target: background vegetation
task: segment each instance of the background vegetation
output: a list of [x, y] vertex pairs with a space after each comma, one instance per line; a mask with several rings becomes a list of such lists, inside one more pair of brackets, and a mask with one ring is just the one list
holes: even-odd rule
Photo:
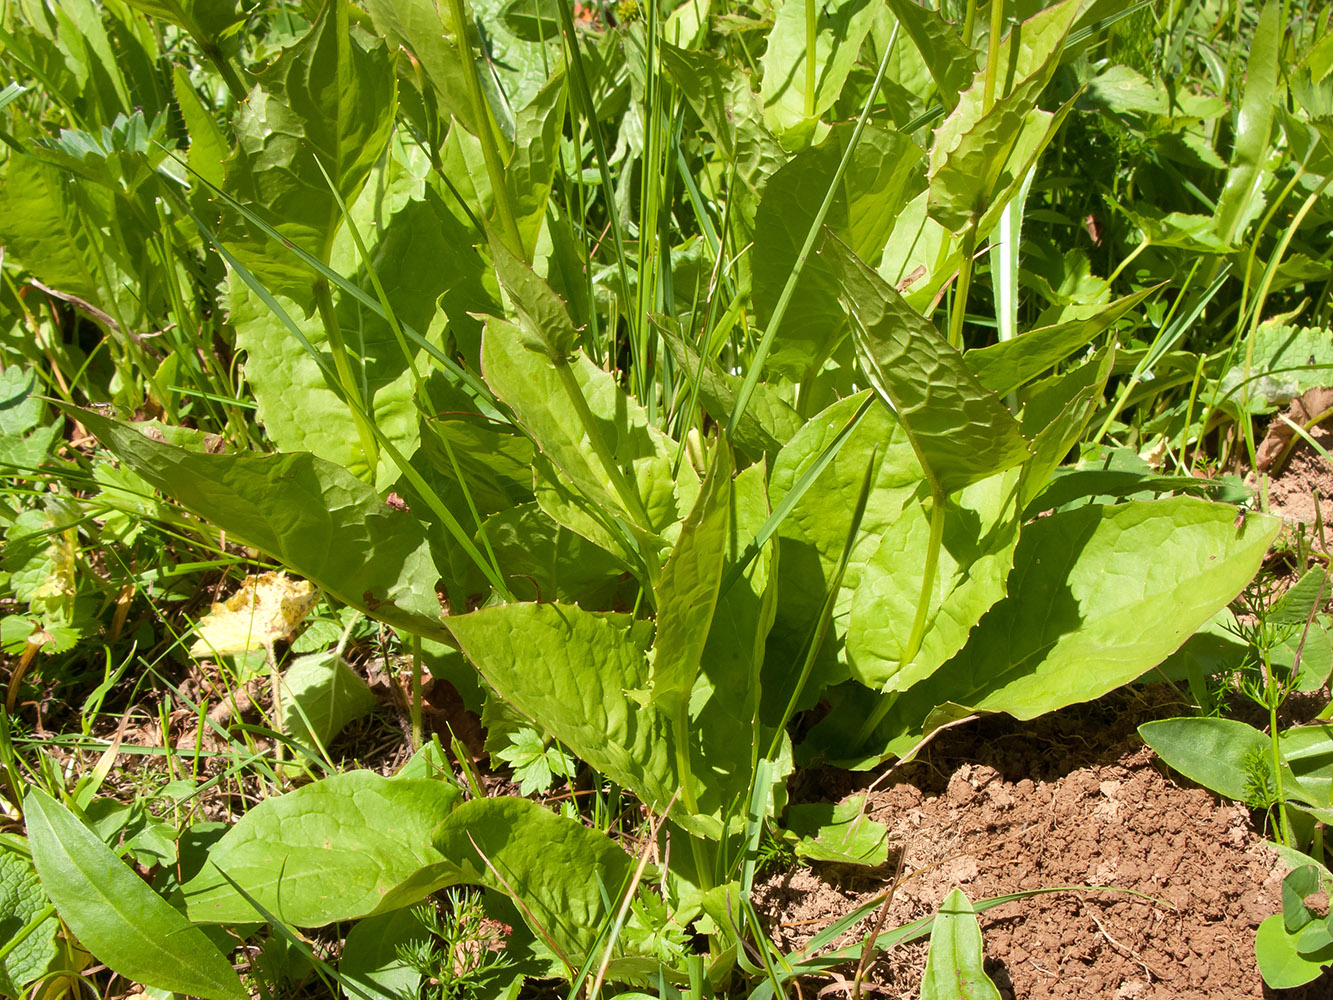
[[[1265, 810], [1296, 869], [1292, 905], [1260, 934], [1260, 966], [1275, 986], [1308, 981], [1333, 957], [1329, 925], [1302, 901], [1330, 885], [1318, 820], [1333, 818], [1333, 736], [1320, 725], [1281, 730], [1277, 712], [1292, 691], [1321, 689], [1333, 664], [1320, 613], [1328, 580], [1321, 527], [1281, 543], [1302, 583], [1276, 607], [1250, 584], [1279, 532], [1256, 471], [1282, 461], [1260, 447], [1269, 418], [1308, 440], [1328, 405], [1271, 416], [1329, 380], [1333, 204], [1333, 39], [1328, 10], [1298, 2], [943, 2], [857, 0], [568, 6], [560, 0], [235, 3], [194, 0], [12, 0], [1, 8], [0, 386], [3, 645], [9, 672], [0, 730], [2, 995], [57, 995], [94, 960], [107, 970], [80, 982], [115, 996], [137, 982], [155, 995], [514, 996], [555, 980], [561, 992], [763, 996], [912, 936], [935, 935], [927, 984], [984, 978], [971, 904], [950, 896], [939, 918], [831, 951], [858, 911], [791, 956], [775, 952], [748, 900], [758, 865], [797, 858], [880, 864], [885, 830], [850, 808], [786, 807], [786, 777], [816, 762], [863, 768], [909, 757], [940, 728], [995, 711], [1027, 719], [1155, 674], [1186, 686], [1206, 717], [1238, 686], [1268, 712], [1266, 732], [1220, 718], [1179, 720], [1144, 734], [1183, 773]], [[513, 769], [514, 795], [497, 795], [460, 735], [423, 717], [424, 672], [482, 718], [493, 765]]]

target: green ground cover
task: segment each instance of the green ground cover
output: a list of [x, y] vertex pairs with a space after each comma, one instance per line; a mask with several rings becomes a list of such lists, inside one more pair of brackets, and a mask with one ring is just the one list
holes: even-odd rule
[[[971, 903], [951, 896], [938, 918], [829, 950], [857, 912], [793, 955], [772, 948], [748, 899], [758, 865], [780, 856], [878, 865], [888, 854], [883, 828], [852, 812], [786, 808], [787, 777], [815, 763], [862, 769], [910, 757], [941, 728], [986, 712], [1027, 719], [1108, 693], [1160, 667], [1209, 713], [1238, 670], [1272, 718], [1268, 733], [1195, 718], [1144, 736], [1185, 774], [1278, 815], [1277, 838], [1298, 860], [1291, 909], [1261, 934], [1260, 967], [1282, 984], [1306, 981], [1333, 957], [1329, 927], [1303, 901], [1329, 883], [1318, 821], [1333, 818], [1333, 734], [1278, 729], [1277, 710], [1292, 689], [1318, 690], [1333, 665], [1321, 627], [1327, 559], [1302, 535], [1287, 544], [1305, 587], [1209, 658], [1280, 531], [1254, 470], [1265, 424], [1333, 368], [1333, 40], [1328, 10], [1298, 2], [946, 2], [934, 10], [907, 0], [566, 4], [561, 1], [22, 0], [0, 12], [0, 469], [0, 636], [9, 669], [0, 732], [1, 996], [59, 995], [82, 968], [109, 995], [404, 997], [558, 995], [780, 996], [793, 982], [914, 936], [932, 936], [923, 996], [950, 997], [949, 982], [987, 990]], [[385, 774], [337, 742], [350, 724], [388, 710], [362, 676], [373, 658], [392, 679], [403, 665], [410, 760]], [[485, 724], [491, 761], [515, 775], [515, 795], [488, 794], [463, 742], [422, 722], [422, 671], [449, 683]], [[1188, 751], [1202, 739], [1225, 749], [1198, 774]]]

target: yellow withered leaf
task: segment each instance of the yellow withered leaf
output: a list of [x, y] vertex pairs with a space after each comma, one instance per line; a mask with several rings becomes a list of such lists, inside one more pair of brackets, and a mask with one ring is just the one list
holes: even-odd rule
[[240, 589], [223, 603], [214, 603], [210, 612], [195, 626], [200, 638], [189, 648], [192, 655], [223, 655], [263, 649], [293, 633], [318, 600], [319, 591], [307, 581], [290, 579], [282, 573], [269, 572], [258, 576], [246, 576]]

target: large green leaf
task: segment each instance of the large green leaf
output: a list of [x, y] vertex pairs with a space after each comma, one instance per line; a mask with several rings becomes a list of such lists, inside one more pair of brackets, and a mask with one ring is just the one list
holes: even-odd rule
[[873, 556], [864, 565], [851, 607], [847, 636], [847, 654], [852, 676], [872, 688], [900, 692], [926, 677], [961, 649], [982, 615], [1004, 596], [1019, 534], [1020, 512], [1017, 470], [1009, 470], [967, 487], [948, 499], [941, 547], [928, 599], [926, 630], [911, 661], [903, 661], [922, 594], [923, 577], [930, 540], [931, 511], [928, 492], [905, 505], [901, 516], [889, 526]]
[[1333, 956], [1328, 955], [1326, 949], [1311, 956], [1303, 955], [1298, 949], [1299, 934], [1287, 932], [1282, 914], [1272, 914], [1261, 923], [1256, 935], [1255, 947], [1257, 962], [1265, 983], [1273, 989], [1291, 989], [1312, 982], [1323, 974]]
[[[776, 724], [791, 695], [796, 671], [831, 584], [847, 538], [867, 465], [878, 448], [877, 467], [862, 520], [844, 573], [830, 633], [821, 650], [805, 695], [812, 703], [822, 688], [849, 677], [842, 651], [852, 599], [863, 568], [879, 546], [881, 538], [914, 495], [922, 479], [921, 467], [901, 426], [887, 407], [876, 405], [869, 410], [830, 463], [791, 508], [777, 530], [779, 565], [777, 607], [764, 674], [763, 697], [765, 720]], [[784, 447], [774, 464], [770, 485], [770, 500], [778, 507], [866, 399], [864, 393], [836, 402], [815, 417]]]
[[[724, 441], [717, 442], [716, 453], [693, 509], [684, 521], [673, 551], [665, 564], [656, 590], [657, 606], [657, 625], [650, 677], [649, 698], [673, 719], [683, 720], [713, 620], [731, 532], [732, 492], [732, 454]], [[687, 733], [677, 732], [678, 741], [687, 737]]]
[[[572, 605], [514, 603], [446, 619], [459, 645], [499, 696], [608, 778], [631, 790], [652, 809], [663, 810], [686, 780], [690, 781], [699, 812], [693, 817], [678, 805], [672, 816], [695, 832], [714, 837], [720, 835], [720, 817], [738, 791], [748, 787], [748, 763], [753, 749], [752, 726], [728, 725], [724, 732], [690, 733], [692, 775], [679, 775], [674, 719], [641, 695], [649, 686], [648, 648], [652, 625], [623, 615], [586, 612]], [[730, 658], [709, 659], [715, 650], [707, 647], [694, 699], [705, 704], [690, 713], [697, 729], [716, 729], [699, 721], [710, 705], [744, 718], [744, 698], [736, 695], [749, 678], [723, 686], [709, 684], [711, 664], [744, 675]], [[753, 655], [759, 638], [732, 637], [730, 647]], [[719, 609], [719, 628], [734, 627], [729, 613]], [[758, 697], [750, 683], [749, 700]], [[700, 750], [700, 740], [715, 741]], [[731, 591], [745, 593], [739, 584]]]
[[435, 586], [439, 579], [424, 526], [409, 513], [389, 508], [370, 487], [342, 469], [304, 453], [281, 455], [211, 455], [194, 452], [154, 439], [133, 425], [118, 422], [91, 411], [78, 411], [78, 418], [122, 461], [155, 487], [233, 537], [263, 551], [341, 601], [415, 634], [446, 640], [448, 634], [441, 625]]
[[1267, 413], [1284, 406], [1307, 390], [1325, 386], [1333, 382], [1333, 331], [1325, 327], [1292, 326], [1275, 319], [1260, 324], [1247, 339], [1237, 363], [1224, 373], [1216, 386], [1220, 405], [1237, 412]]
[[1094, 316], [1030, 330], [1012, 339], [986, 347], [967, 351], [963, 359], [982, 385], [1001, 396], [1014, 391], [1088, 344], [1092, 343], [1145, 300], [1155, 289], [1146, 289], [1117, 300], [1101, 308]]
[[[495, 310], [494, 296], [483, 286], [484, 263], [471, 245], [473, 239], [409, 165], [392, 156], [373, 175], [374, 184], [352, 208], [349, 216], [369, 246], [369, 261], [399, 324], [430, 333], [438, 344], [449, 334], [460, 348], [474, 359], [481, 325], [469, 313]], [[306, 450], [363, 476], [367, 470], [352, 409], [326, 378], [327, 358], [312, 356], [254, 291], [235, 275], [231, 277], [231, 320], [236, 329], [236, 345], [246, 351], [245, 374], [258, 404], [258, 416], [279, 450]], [[370, 406], [376, 425], [406, 458], [412, 456], [419, 444], [419, 418], [410, 363], [423, 372], [424, 359], [414, 346], [406, 353], [389, 323], [348, 296], [339, 296], [333, 315], [345, 343], [356, 346], [364, 401]], [[368, 283], [366, 268], [346, 230], [340, 232], [332, 249], [331, 267], [361, 285]], [[302, 318], [292, 299], [277, 298], [314, 350], [324, 355], [330, 348], [322, 317]], [[377, 480], [383, 490], [398, 476], [396, 466], [382, 458]]]
[[187, 161], [190, 168], [209, 184], [219, 187], [225, 182], [225, 172], [222, 164], [231, 151], [225, 134], [194, 88], [186, 69], [178, 64], [172, 71], [173, 90], [189, 139]]
[[578, 336], [564, 303], [544, 280], [524, 261], [515, 255], [492, 230], [489, 245], [497, 276], [518, 315], [522, 346], [557, 363], [563, 362], [572, 355], [578, 344]]
[[844, 306], [852, 320], [859, 361], [879, 393], [896, 414], [933, 488], [948, 494], [1026, 461], [1030, 449], [1016, 421], [998, 397], [979, 383], [962, 358], [930, 322], [908, 306], [895, 291], [839, 241], [828, 238], [819, 253], [829, 259], [841, 285]]
[[254, 921], [258, 916], [252, 904], [226, 880], [230, 879], [268, 911], [289, 924], [308, 927], [380, 913], [416, 903], [438, 889], [461, 880], [458, 868], [432, 846], [432, 831], [457, 804], [461, 795], [453, 785], [439, 780], [384, 777], [362, 770], [338, 774], [264, 801], [249, 810], [212, 848], [201, 872], [181, 887], [188, 913], [195, 921], [225, 923]]
[[111, 193], [93, 184], [83, 185], [77, 196], [66, 172], [31, 155], [9, 154], [0, 191], [0, 240], [12, 255], [41, 282], [61, 292], [74, 295], [113, 316], [135, 323], [141, 314], [133, 296], [124, 296], [127, 315], [121, 313], [113, 289], [137, 286], [132, 265], [119, 241], [102, 237], [102, 226], [112, 228], [117, 216]]
[[282, 723], [284, 731], [295, 739], [312, 747], [317, 743], [325, 747], [348, 723], [369, 713], [377, 702], [365, 681], [339, 656], [330, 651], [298, 657], [284, 670], [281, 682]]
[[[256, 416], [279, 451], [306, 452], [387, 488], [398, 478], [398, 469], [381, 455], [376, 469], [370, 469], [359, 438], [351, 404], [327, 381], [320, 359], [307, 352], [273, 311], [233, 274], [230, 280], [230, 316], [236, 330], [236, 346], [245, 351], [244, 373], [257, 405]], [[413, 398], [413, 384], [396, 343], [380, 336], [366, 342], [367, 401], [375, 423], [406, 458], [412, 456], [419, 444], [419, 418]], [[277, 299], [327, 365], [328, 342], [319, 317], [299, 319], [300, 313], [292, 299]], [[369, 323], [370, 333], [388, 333], [385, 325]]]
[[[518, 599], [577, 604], [587, 610], [604, 610], [613, 607], [617, 596], [626, 590], [627, 567], [625, 563], [552, 519], [536, 503], [526, 503], [497, 512], [485, 520], [485, 532], [498, 563], [512, 580], [511, 587]], [[623, 595], [632, 604], [633, 590]], [[478, 580], [477, 585], [484, 593], [484, 583]]]
[[[716, 807], [738, 814], [760, 756], [766, 755], [774, 733], [759, 724], [761, 677], [768, 635], [774, 620], [777, 596], [776, 545], [769, 541], [747, 566], [745, 572], [719, 597], [701, 659], [701, 669], [690, 696], [692, 770], [706, 786], [706, 794], [700, 795], [700, 812], [712, 813]], [[730, 517], [723, 576], [726, 580], [770, 515], [764, 467], [756, 464], [740, 473], [732, 483]], [[780, 742], [772, 774], [775, 796], [785, 795], [786, 759], [785, 742]], [[770, 808], [781, 808], [781, 799], [770, 798]]]
[[578, 821], [558, 815], [531, 800], [514, 797], [475, 799], [459, 807], [436, 828], [433, 846], [463, 872], [466, 881], [479, 883], [515, 897], [537, 936], [553, 941], [561, 956], [577, 970], [591, 955], [628, 884], [635, 860], [613, 840]]
[[[1152, 721], [1139, 727], [1139, 735], [1168, 765], [1188, 778], [1228, 798], [1242, 802], [1250, 798], [1255, 776], [1254, 765], [1261, 767], [1268, 762], [1271, 775], [1271, 745], [1268, 736], [1239, 720], [1216, 718], [1177, 718]], [[1285, 775], [1287, 785], [1294, 780], [1288, 771]]]
[[1240, 530], [1235, 527], [1235, 507], [1182, 497], [1109, 506], [1089, 505], [1043, 517], [1024, 527], [1008, 583], [1008, 596], [983, 618], [963, 650], [942, 669], [898, 697], [868, 747], [850, 747], [848, 733], [857, 731], [855, 716], [866, 717], [872, 707], [851, 699], [843, 704], [845, 714], [836, 727], [823, 726], [811, 736], [813, 746], [835, 760], [865, 760], [864, 754], [905, 753], [937, 722], [973, 711], [1005, 712], [1023, 720], [1101, 695], [1132, 680], [1161, 662], [1251, 580], [1279, 527], [1276, 519], [1252, 514]]
[[918, 694], [987, 711], [1004, 711], [1022, 720], [1098, 696], [1133, 679], [1160, 662], [1250, 582], [1280, 526], [1275, 518], [1254, 515], [1237, 531], [1234, 507], [1183, 497], [1105, 507], [1092, 505], [1038, 520], [1025, 529], [1009, 584], [1010, 596], [990, 613], [949, 669], [903, 699], [905, 703]]
[[[818, 146], [800, 153], [769, 179], [755, 220], [754, 245], [750, 253], [755, 307], [760, 325], [767, 325], [853, 133], [852, 126], [839, 126]], [[862, 259], [877, 260], [904, 204], [922, 188], [921, 151], [910, 139], [891, 129], [869, 127], [864, 129], [824, 223]], [[799, 381], [815, 373], [847, 331], [847, 322], [838, 303], [837, 273], [821, 256], [807, 260], [783, 320], [781, 331], [768, 356], [767, 368]]]
[[888, 238], [877, 271], [917, 311], [930, 312], [938, 294], [957, 274], [962, 258], [960, 241], [946, 228], [928, 215], [929, 190], [921, 190], [901, 211]]
[[426, 90], [437, 105], [441, 117], [457, 119], [469, 131], [476, 132], [473, 109], [468, 93], [466, 71], [461, 60], [452, 24], [448, 19], [448, 4], [436, 4], [430, 0], [367, 0], [365, 6], [377, 33], [396, 49], [403, 48], [411, 59], [400, 62], [400, 72], [414, 81], [420, 76], [424, 77]]
[[[521, 38], [512, 32], [503, 15], [509, 0], [471, 0], [470, 7], [482, 37], [480, 50], [475, 53], [478, 71], [482, 74], [482, 85], [494, 114], [506, 136], [513, 134], [507, 108], [522, 108], [532, 102], [547, 83], [551, 68], [562, 62], [563, 46], [559, 37], [542, 44]], [[620, 57], [619, 47], [613, 47], [608, 54]]]
[[939, 97], [951, 111], [957, 104], [960, 95], [965, 91], [977, 68], [978, 55], [960, 36], [958, 28], [947, 20], [942, 10], [925, 8], [912, 0], [887, 0], [887, 4], [906, 34], [917, 48], [936, 85]]
[[192, 922], [161, 898], [65, 807], [35, 787], [25, 797], [24, 808], [33, 860], [43, 887], [66, 925], [93, 955], [131, 982], [214, 1000], [246, 1000], [248, 995], [227, 960]]
[[[995, 68], [996, 92], [1035, 104], [1061, 64], [1065, 41], [1082, 8], [1088, 6], [1081, 0], [1062, 0], [1053, 5], [1040, 10], [1014, 27], [997, 48], [997, 59]], [[960, 106], [975, 100], [979, 105], [985, 101], [983, 83], [987, 68], [978, 69], [973, 80], [973, 87], [960, 96]]]
[[[384, 151], [394, 120], [396, 85], [393, 62], [385, 47], [350, 25], [347, 0], [328, 2], [307, 36], [285, 50], [260, 76], [236, 120], [238, 148], [227, 164], [225, 191], [264, 215], [282, 237], [322, 261], [328, 261], [342, 217], [337, 198], [352, 205]], [[314, 276], [297, 257], [284, 252], [261, 233], [238, 227], [223, 231], [223, 240], [270, 292], [284, 294], [298, 303], [307, 314], [314, 309]]]
[[[1289, 765], [1294, 779], [1288, 784], [1284, 783], [1284, 791], [1289, 798], [1301, 801], [1324, 814], [1319, 817], [1326, 822], [1333, 811], [1333, 727], [1325, 722], [1311, 725], [1296, 726], [1283, 730], [1279, 735], [1279, 751], [1285, 764]], [[1315, 634], [1311, 633], [1304, 645], [1304, 654], [1308, 659]]]
[[[776, 16], [761, 63], [763, 74], [761, 89], [765, 122], [789, 147], [801, 144], [813, 133], [818, 119], [840, 96], [849, 73], [855, 65], [863, 41], [871, 26], [875, 5], [864, 0], [835, 0], [815, 6], [815, 51], [808, 53], [807, 4], [802, 0], [783, 0], [777, 7]], [[814, 89], [809, 90], [808, 57], [814, 57]]]
[[1271, 148], [1270, 139], [1275, 111], [1283, 102], [1276, 95], [1284, 30], [1281, 24], [1282, 5], [1274, 0], [1268, 0], [1261, 13], [1250, 45], [1245, 74], [1245, 85], [1238, 118], [1230, 168], [1214, 214], [1216, 235], [1225, 243], [1232, 243], [1264, 209], [1263, 189], [1268, 172], [1266, 164]]
[[626, 692], [646, 688], [648, 679], [647, 653], [652, 623], [634, 623], [627, 615], [590, 613], [569, 605], [513, 603], [446, 619], [446, 624], [467, 656], [502, 698], [607, 777], [632, 790], [653, 809], [663, 810], [677, 789], [670, 722], [658, 708], [640, 706]]
[[945, 897], [933, 922], [928, 957], [920, 992], [920, 1000], [1001, 1000], [1001, 993], [984, 971], [984, 951], [980, 927], [972, 905], [961, 889], [955, 888]]
[[[648, 421], [646, 412], [621, 389], [613, 376], [599, 369], [580, 353], [568, 362], [552, 362], [546, 355], [524, 348], [519, 328], [491, 318], [483, 339], [483, 370], [487, 383], [512, 410], [558, 473], [559, 482], [547, 479], [552, 488], [576, 492], [603, 526], [618, 517], [643, 545], [662, 546], [662, 537], [670, 537], [698, 494], [698, 480], [687, 468], [678, 476], [673, 473], [674, 443]], [[616, 544], [614, 536], [590, 533], [585, 519], [573, 523], [550, 505], [547, 496], [539, 488], [538, 501], [557, 520], [633, 563], [640, 557]], [[631, 494], [626, 498], [614, 485], [618, 478]], [[591, 434], [600, 438], [601, 450], [590, 439]], [[579, 408], [586, 406], [586, 417], [580, 418]], [[568, 372], [560, 372], [558, 365], [566, 364]]]
[[[505, 511], [532, 499], [534, 449], [531, 440], [510, 426], [470, 413], [460, 412], [456, 418], [432, 420], [422, 425], [422, 440], [413, 465], [462, 524], [472, 527], [472, 515], [464, 495], [464, 487], [478, 513], [483, 516], [499, 511]], [[416, 495], [408, 483], [399, 482], [399, 491], [405, 498]], [[434, 405], [439, 406], [445, 401], [433, 394]]]
[[339, 957], [338, 974], [351, 985], [343, 993], [351, 1000], [401, 1000], [404, 996], [418, 996], [423, 974], [408, 962], [406, 957], [430, 944], [430, 932], [412, 909], [402, 908], [358, 921], [347, 934]]

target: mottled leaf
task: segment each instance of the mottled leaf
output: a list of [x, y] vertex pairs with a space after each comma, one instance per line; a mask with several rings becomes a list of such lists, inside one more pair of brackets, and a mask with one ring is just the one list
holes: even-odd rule
[[[362, 31], [351, 29], [347, 0], [327, 3], [308, 34], [264, 69], [236, 119], [238, 147], [226, 166], [225, 189], [229, 195], [263, 214], [284, 239], [326, 262], [342, 218], [337, 198], [352, 205], [384, 151], [394, 120], [396, 85], [393, 62], [384, 46]], [[251, 233], [238, 226], [222, 231], [223, 241], [272, 293], [289, 296], [308, 314], [314, 309], [314, 276], [298, 258], [273, 245], [260, 231]]]
[[590, 957], [630, 878], [635, 860], [610, 838], [576, 820], [558, 815], [531, 800], [513, 797], [477, 798], [459, 807], [436, 828], [434, 848], [460, 868], [466, 881], [479, 883], [514, 897], [539, 938], [550, 941], [573, 967], [580, 967]]
[[[9, 942], [47, 907], [48, 900], [30, 861], [15, 851], [0, 848], [0, 941]], [[17, 997], [22, 995], [25, 988], [47, 972], [59, 951], [56, 941], [60, 923], [52, 914], [33, 929], [24, 940], [0, 960], [0, 994]]]
[[1026, 461], [1030, 449], [1012, 415], [997, 396], [982, 386], [966, 365], [961, 354], [950, 345], [932, 323], [910, 308], [892, 288], [836, 239], [827, 239], [819, 254], [828, 258], [839, 280], [844, 307], [852, 320], [859, 361], [877, 390], [897, 416], [927, 476], [938, 489], [948, 494]]
[[448, 638], [440, 622], [435, 586], [439, 578], [424, 525], [409, 513], [388, 507], [371, 488], [342, 469], [309, 455], [200, 454], [153, 439], [134, 425], [120, 423], [90, 411], [77, 411], [79, 419], [123, 462], [159, 490], [233, 537], [265, 552], [339, 600], [409, 632], [435, 638]]
[[[800, 153], [768, 180], [755, 221], [754, 245], [750, 255], [753, 271], [753, 295], [760, 326], [768, 323], [854, 130], [849, 126], [839, 126], [818, 146]], [[868, 127], [863, 132], [824, 223], [862, 259], [877, 260], [904, 204], [922, 188], [922, 156], [916, 144], [892, 129]], [[765, 366], [796, 381], [816, 373], [848, 329], [839, 301], [837, 271], [822, 255], [807, 259]]]

